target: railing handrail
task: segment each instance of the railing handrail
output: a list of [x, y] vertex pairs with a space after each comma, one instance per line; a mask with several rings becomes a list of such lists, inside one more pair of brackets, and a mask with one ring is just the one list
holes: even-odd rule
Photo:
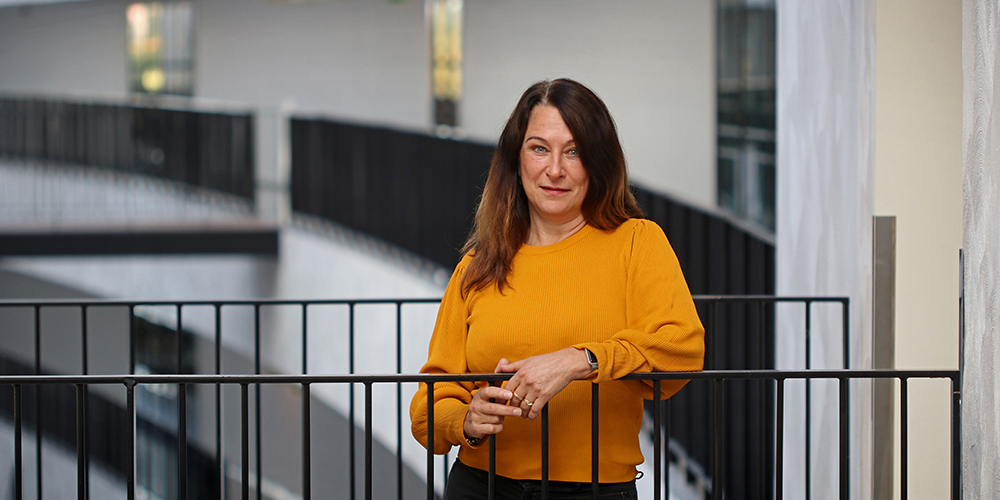
[[[441, 298], [424, 297], [422, 298], [379, 298], [357, 299], [280, 299], [276, 298], [256, 299], [194, 300], [172, 300], [162, 299], [152, 300], [130, 299], [0, 299], [0, 307], [30, 307], [37, 306], [60, 307], [99, 306], [204, 306], [231, 305], [242, 306], [265, 305], [347, 305], [354, 304], [439, 303]], [[851, 298], [844, 296], [803, 296], [751, 295], [692, 295], [693, 301], [720, 302], [741, 302], [746, 301], [769, 302], [849, 302]]]
[[[364, 383], [383, 383], [500, 382], [510, 379], [514, 374], [475, 373], [465, 374], [404, 374], [318, 374], [307, 375], [285, 374], [212, 374], [76, 375], [0, 375], [0, 384], [8, 385], [31, 384], [85, 384], [96, 385], [121, 384], [241, 384], [246, 383], [281, 384]], [[818, 379], [941, 378], [959, 379], [959, 370], [947, 369], [838, 369], [834, 370], [708, 370], [697, 372], [651, 372], [633, 373], [616, 380], [758, 380]]]

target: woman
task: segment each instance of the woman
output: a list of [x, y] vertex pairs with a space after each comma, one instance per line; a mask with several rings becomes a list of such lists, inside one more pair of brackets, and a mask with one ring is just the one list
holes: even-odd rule
[[[642, 462], [638, 436], [643, 414], [642, 398], [652, 398], [651, 383], [614, 380], [632, 372], [701, 370], [704, 356], [703, 329], [676, 257], [660, 227], [645, 219], [628, 187], [624, 157], [612, 118], [603, 102], [591, 90], [572, 80], [560, 79], [533, 84], [522, 96], [501, 134], [464, 256], [454, 271], [441, 303], [424, 373], [514, 373], [502, 388], [470, 383], [435, 384], [434, 453], [444, 453], [457, 444], [461, 446], [444, 498], [486, 498], [487, 439], [496, 439], [497, 498], [528, 498], [540, 479], [541, 432], [537, 417], [549, 405], [549, 475], [551, 492], [582, 492], [581, 498], [591, 498], [590, 424], [591, 384], [569, 382], [582, 379], [600, 383], [600, 491], [622, 498], [635, 498], [636, 465]], [[411, 404], [412, 432], [426, 446], [427, 387], [422, 383]], [[686, 381], [663, 381], [662, 398], [675, 394]]]

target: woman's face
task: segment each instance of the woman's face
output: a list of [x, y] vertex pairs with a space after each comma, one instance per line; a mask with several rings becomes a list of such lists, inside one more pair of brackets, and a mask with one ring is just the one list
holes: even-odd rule
[[531, 112], [520, 152], [520, 173], [522, 185], [527, 197], [532, 224], [565, 224], [582, 217], [581, 207], [589, 186], [589, 176], [583, 165], [573, 137], [556, 107], [544, 104], [535, 107]]

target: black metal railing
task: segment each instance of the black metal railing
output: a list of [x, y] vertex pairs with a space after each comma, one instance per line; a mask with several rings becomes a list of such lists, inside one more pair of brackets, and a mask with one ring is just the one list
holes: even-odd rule
[[[402, 374], [403, 308], [418, 305], [437, 305], [439, 299], [378, 299], [374, 300], [278, 300], [204, 301], [14, 300], [0, 301], [0, 313], [8, 311], [1, 324], [32, 332], [21, 338], [32, 345], [22, 349], [33, 362], [28, 364], [37, 376], [48, 372], [42, 358], [41, 338], [52, 335], [60, 346], [80, 345], [81, 374], [89, 375], [89, 320], [99, 311], [118, 310], [118, 321], [126, 323], [117, 342], [129, 346], [120, 353], [128, 358], [127, 372], [134, 374], [141, 358], [151, 354], [139, 352], [145, 343], [139, 333], [151, 328], [140, 313], [147, 308], [168, 309], [166, 316], [174, 318], [174, 328], [159, 328], [160, 335], [174, 335], [173, 341], [158, 343], [165, 352], [158, 352], [159, 373], [207, 372], [221, 375], [222, 336], [224, 311], [241, 308], [253, 316], [251, 322], [253, 368], [242, 373], [262, 374], [261, 346], [262, 312], [276, 307], [299, 309], [301, 316], [301, 373], [307, 376], [309, 363], [310, 311], [322, 306], [346, 307], [346, 324], [339, 327], [348, 355], [347, 375], [355, 374], [356, 307], [384, 305], [395, 309], [395, 372]], [[718, 399], [710, 396], [709, 381], [694, 380], [661, 410], [673, 430], [666, 430], [697, 462], [708, 468], [719, 445], [726, 449], [744, 447], [748, 450], [725, 454], [716, 471], [747, 471], [748, 477], [736, 482], [727, 475], [712, 480], [726, 490], [742, 496], [771, 497], [773, 483], [760, 479], [773, 476], [773, 454], [774, 418], [773, 391], [761, 381], [734, 381], [725, 386], [725, 408], [718, 408]], [[694, 296], [707, 329], [706, 369], [766, 370], [773, 367], [773, 340], [770, 329], [776, 304], [798, 304], [803, 307], [803, 335], [808, 350], [815, 333], [811, 311], [819, 304], [829, 303], [840, 308], [843, 321], [838, 333], [844, 337], [845, 355], [848, 344], [849, 300], [835, 297], [713, 296]], [[191, 357], [200, 357], [189, 348], [194, 336], [186, 330], [185, 311], [208, 307], [212, 317], [212, 353], [199, 358], [213, 360], [208, 367], [192, 366]], [[753, 316], [755, 325], [747, 326], [757, 340], [736, 344], [720, 341], [724, 326], [736, 315], [744, 320]], [[254, 411], [256, 491], [261, 490], [262, 470], [260, 387], [255, 385]], [[397, 483], [402, 491], [402, 444], [403, 440], [402, 391], [396, 387]], [[216, 437], [214, 470], [220, 470], [222, 451], [220, 387], [215, 388]], [[721, 412], [729, 416], [730, 440], [716, 436], [704, 416]], [[354, 384], [350, 385], [349, 422], [354, 425]], [[348, 452], [352, 458], [356, 447], [354, 431], [348, 434]], [[44, 427], [41, 412], [36, 412], [34, 426], [40, 434]], [[355, 491], [354, 460], [350, 460], [350, 490]], [[20, 308], [20, 324], [9, 315]], [[59, 326], [42, 329], [42, 319]], [[61, 310], [62, 317], [50, 317], [42, 312], [53, 313]], [[307, 390], [301, 405], [309, 407]], [[838, 331], [823, 331], [819, 333], [828, 337]], [[737, 418], [730, 415], [750, 415], [755, 418]], [[810, 405], [806, 406], [806, 420], [810, 419]], [[311, 484], [308, 477], [303, 477], [303, 485]], [[71, 332], [79, 324], [79, 336]], [[180, 426], [170, 432], [181, 434]], [[41, 467], [36, 481], [41, 484]], [[808, 354], [806, 368], [811, 368]], [[807, 401], [810, 387], [806, 385]]]
[[158, 98], [145, 98], [149, 103], [113, 103], [75, 102], [52, 98], [0, 97], [0, 157], [94, 167], [134, 174], [141, 174], [236, 195], [252, 200], [254, 196], [254, 116], [248, 112], [209, 111], [163, 107]]
[[[390, 375], [275, 375], [235, 376], [231, 375], [63, 376], [2, 376], [0, 382], [13, 388], [15, 432], [14, 440], [15, 500], [23, 499], [22, 432], [22, 388], [27, 385], [71, 384], [76, 388], [77, 404], [78, 499], [86, 500], [84, 442], [86, 421], [83, 410], [84, 392], [87, 387], [100, 384], [117, 384], [126, 387], [128, 414], [135, 421], [135, 388], [144, 384], [176, 384], [181, 395], [185, 394], [188, 386], [197, 384], [226, 385], [239, 384], [241, 392], [241, 442], [242, 498], [248, 499], [250, 490], [249, 388], [250, 384], [300, 384], [304, 397], [308, 397], [310, 386], [318, 384], [338, 384], [363, 385], [365, 394], [364, 498], [373, 499], [372, 437], [373, 384], [428, 383], [428, 442], [433, 442], [434, 416], [433, 406], [434, 384], [439, 382], [476, 381], [499, 383], [512, 375], [460, 375], [394, 374]], [[776, 484], [775, 499], [784, 499], [782, 475], [785, 469], [783, 460], [785, 381], [799, 379], [809, 380], [828, 379], [839, 382], [839, 498], [850, 499], [850, 416], [847, 407], [850, 397], [850, 381], [862, 379], [897, 379], [901, 386], [900, 416], [901, 444], [907, 441], [907, 382], [916, 378], [945, 378], [951, 381], [952, 394], [949, 403], [951, 411], [951, 490], [953, 499], [960, 499], [960, 372], [952, 370], [857, 370], [801, 371], [755, 370], [751, 371], [711, 371], [696, 373], [649, 373], [628, 375], [627, 380], [654, 380], [654, 408], [659, 408], [659, 383], [663, 380], [689, 379], [706, 380], [713, 382], [712, 397], [721, 402], [724, 383], [735, 380], [773, 380], [776, 399], [775, 477], [762, 478]], [[592, 435], [591, 442], [593, 499], [597, 498], [599, 443], [599, 384], [592, 384]], [[661, 411], [654, 411], [654, 499], [663, 499]], [[548, 498], [548, 409], [542, 412], [542, 453], [540, 458], [542, 498]], [[135, 437], [134, 427], [129, 426], [127, 437], [130, 467], [127, 476], [127, 493], [129, 500], [136, 498], [134, 455]], [[304, 477], [308, 478], [312, 465], [309, 443], [311, 430], [307, 420], [302, 429], [302, 465]], [[427, 499], [435, 499], [434, 454], [427, 450]], [[503, 439], [499, 436], [490, 440], [490, 499], [494, 493], [496, 439]], [[709, 417], [718, 438], [728, 422], [717, 410]], [[179, 473], [177, 489], [179, 499], [187, 499], [187, 476]], [[178, 446], [179, 471], [186, 470], [186, 447]], [[723, 451], [716, 443], [712, 466], [714, 472], [721, 461]], [[712, 488], [712, 500], [720, 500], [726, 496], [721, 488]], [[178, 420], [186, 422], [186, 409], [182, 406], [178, 411]], [[901, 467], [905, 478], [907, 462], [904, 452]], [[305, 488], [303, 499], [311, 499], [310, 489]]]
[[[459, 251], [471, 226], [473, 216], [489, 167], [494, 145], [440, 138], [425, 134], [320, 119], [291, 118], [291, 197], [293, 210], [327, 219], [379, 238], [449, 269], [461, 259]], [[647, 217], [661, 226], [673, 244], [693, 294], [772, 294], [774, 290], [774, 246], [768, 239], [740, 227], [723, 217], [682, 203], [638, 185], [631, 186]]]

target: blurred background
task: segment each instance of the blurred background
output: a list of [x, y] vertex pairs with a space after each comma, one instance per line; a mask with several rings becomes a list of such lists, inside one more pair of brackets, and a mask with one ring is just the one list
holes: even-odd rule
[[[898, 314], [900, 366], [952, 367], [957, 360], [956, 308], [926, 308], [927, 300], [954, 303], [956, 251], [961, 245], [961, 1], [841, 0], [818, 4], [764, 0], [198, 0], [173, 2], [0, 0], [0, 299], [91, 298], [178, 302], [202, 300], [439, 298], [459, 256], [499, 132], [523, 89], [542, 79], [569, 77], [586, 84], [605, 100], [616, 120], [639, 204], [667, 232], [694, 294], [793, 294], [850, 296], [850, 365], [871, 366], [871, 215], [899, 215]], [[251, 310], [239, 310], [222, 326], [223, 373], [245, 372], [258, 355], [264, 373], [415, 373], [424, 361], [436, 305], [411, 304], [398, 316], [374, 306], [348, 314], [336, 308], [305, 317], [280, 307], [266, 308], [259, 347], [253, 344]], [[841, 365], [841, 312], [820, 309], [814, 352], [802, 347], [800, 317], [738, 308], [720, 315], [717, 369]], [[78, 373], [80, 361], [64, 354], [77, 328], [120, 333], [93, 340], [92, 350], [113, 352], [122, 335], [137, 331], [125, 307], [81, 320], [40, 314], [41, 345], [33, 351], [28, 330], [33, 308], [0, 308], [0, 354], [10, 372]], [[181, 344], [155, 340], [183, 332], [194, 360], [209, 350], [217, 328], [208, 309], [137, 307], [145, 353], [135, 369], [172, 373], [172, 362], [155, 361]], [[695, 499], [711, 490], [704, 436], [693, 431], [670, 442], [677, 496]], [[745, 470], [725, 485], [734, 499], [774, 490], [753, 478], [775, 472], [758, 461], [775, 453], [748, 447], [728, 455], [727, 470]], [[264, 456], [267, 477], [256, 483], [268, 498], [299, 498], [303, 489], [293, 465], [282, 459], [280, 438], [267, 438], [275, 451]], [[388, 432], [376, 437], [387, 455], [402, 454], [417, 497], [423, 474], [423, 449]], [[332, 435], [349, 426], [346, 389], [314, 392]], [[855, 420], [856, 489], [868, 487], [864, 416]], [[928, 455], [945, 457], [944, 414], [928, 409]], [[177, 498], [171, 480], [159, 480], [154, 468], [140, 483], [148, 498]], [[176, 393], [151, 393], [149, 422], [176, 411]], [[401, 329], [406, 346], [397, 367], [377, 349]], [[739, 424], [731, 440], [773, 432], [762, 420]], [[357, 364], [341, 354], [356, 322], [362, 325]], [[127, 373], [122, 354], [89, 366], [92, 372]], [[947, 476], [912, 474], [932, 495], [947, 486]], [[300, 368], [299, 333], [309, 324], [310, 358]], [[174, 460], [163, 441], [148, 448], [165, 465]], [[108, 464], [109, 495], [118, 495], [120, 472]], [[191, 433], [211, 451], [211, 423]], [[205, 360], [180, 368], [187, 373], [211, 372]], [[335, 489], [343, 473], [313, 478]], [[232, 470], [222, 463], [220, 477], [239, 478], [238, 462]], [[734, 422], [755, 403], [731, 406]], [[929, 472], [947, 467], [932, 459], [920, 464]], [[800, 488], [799, 473], [788, 472], [785, 483]], [[834, 432], [827, 421], [804, 433]], [[814, 463], [837, 463], [829, 452]]]

